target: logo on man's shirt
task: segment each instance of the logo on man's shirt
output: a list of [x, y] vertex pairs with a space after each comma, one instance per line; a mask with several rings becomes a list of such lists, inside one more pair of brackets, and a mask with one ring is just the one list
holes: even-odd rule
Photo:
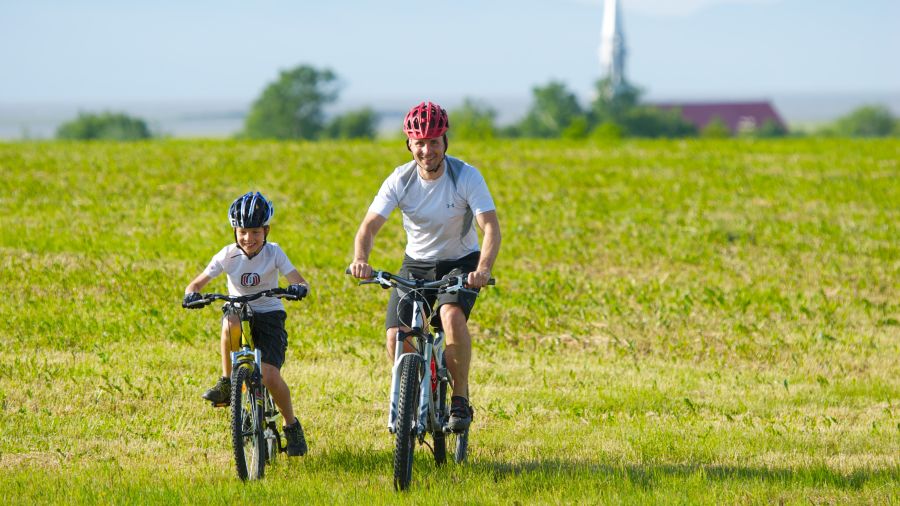
[[255, 273], [244, 273], [241, 277], [241, 285], [247, 287], [256, 286], [260, 284], [261, 278], [259, 274]]
[[450, 208], [455, 208], [455, 204], [453, 203], [449, 203], [445, 205], [447, 206], [445, 207]]

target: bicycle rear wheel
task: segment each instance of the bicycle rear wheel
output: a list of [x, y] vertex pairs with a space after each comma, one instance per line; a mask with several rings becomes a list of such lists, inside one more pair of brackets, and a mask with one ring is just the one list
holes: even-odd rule
[[267, 449], [264, 431], [263, 399], [259, 398], [253, 377], [253, 367], [246, 365], [235, 367], [232, 377], [232, 437], [237, 475], [242, 480], [255, 480], [263, 478]]
[[[445, 424], [449, 415], [449, 406], [447, 394], [448, 386], [448, 382], [439, 380], [436, 394], [433, 400], [435, 404], [435, 408], [437, 412], [437, 418], [440, 425]], [[447, 455], [447, 439], [446, 435], [443, 431], [443, 426], [434, 427], [433, 437], [434, 447], [433, 451], [436, 465], [440, 466], [446, 463]], [[445, 364], [440, 365], [445, 368]]]
[[462, 463], [466, 461], [467, 457], [468, 447], [469, 430], [468, 428], [463, 432], [458, 434], [454, 434], [454, 459], [456, 463]]
[[281, 448], [280, 434], [275, 420], [278, 414], [277, 410], [269, 392], [265, 389], [265, 403], [266, 407], [265, 418], [265, 429], [264, 434], [266, 442], [267, 458], [268, 465], [273, 465]]
[[398, 410], [398, 418], [395, 436], [394, 461], [394, 487], [398, 490], [407, 490], [411, 482], [413, 463], [413, 458], [416, 436], [416, 421], [418, 412], [419, 390], [420, 380], [423, 374], [422, 359], [416, 355], [406, 355], [401, 359], [400, 368], [400, 384]]

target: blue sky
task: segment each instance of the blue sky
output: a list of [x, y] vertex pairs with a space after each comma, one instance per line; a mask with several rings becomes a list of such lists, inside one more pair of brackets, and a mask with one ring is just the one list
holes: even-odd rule
[[[600, 75], [598, 56], [602, 10], [602, 0], [466, 0], [411, 2], [406, 0], [305, 2], [282, 0], [168, 0], [144, 1], [82, 0], [0, 0], [0, 103], [189, 100], [251, 101], [281, 70], [302, 63], [334, 69], [344, 83], [341, 99], [377, 104], [378, 100], [454, 100], [465, 95], [479, 98], [528, 97], [533, 86], [559, 79], [581, 95], [589, 94], [593, 83]], [[626, 74], [653, 98], [764, 97], [779, 93], [900, 92], [900, 0], [621, 0], [628, 55]]]

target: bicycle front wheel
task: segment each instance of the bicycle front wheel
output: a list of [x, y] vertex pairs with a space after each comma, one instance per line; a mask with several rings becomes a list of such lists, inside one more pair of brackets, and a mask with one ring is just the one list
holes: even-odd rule
[[394, 464], [394, 487], [398, 490], [406, 490], [410, 485], [412, 474], [414, 449], [415, 445], [419, 395], [419, 384], [423, 373], [422, 358], [416, 355], [406, 355], [401, 359], [400, 368], [400, 383], [397, 425], [395, 435]]
[[263, 478], [267, 451], [267, 446], [264, 432], [263, 399], [258, 396], [257, 387], [254, 383], [252, 367], [244, 365], [235, 368], [232, 377], [232, 437], [237, 475], [242, 480], [255, 480]]

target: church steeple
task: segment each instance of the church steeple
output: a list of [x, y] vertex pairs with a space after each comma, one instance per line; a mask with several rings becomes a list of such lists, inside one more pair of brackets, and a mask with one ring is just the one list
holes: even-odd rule
[[607, 92], [614, 96], [626, 89], [625, 70], [625, 60], [626, 50], [618, 0], [605, 0], [601, 37], [599, 52], [601, 66], [609, 83], [609, 88]]

